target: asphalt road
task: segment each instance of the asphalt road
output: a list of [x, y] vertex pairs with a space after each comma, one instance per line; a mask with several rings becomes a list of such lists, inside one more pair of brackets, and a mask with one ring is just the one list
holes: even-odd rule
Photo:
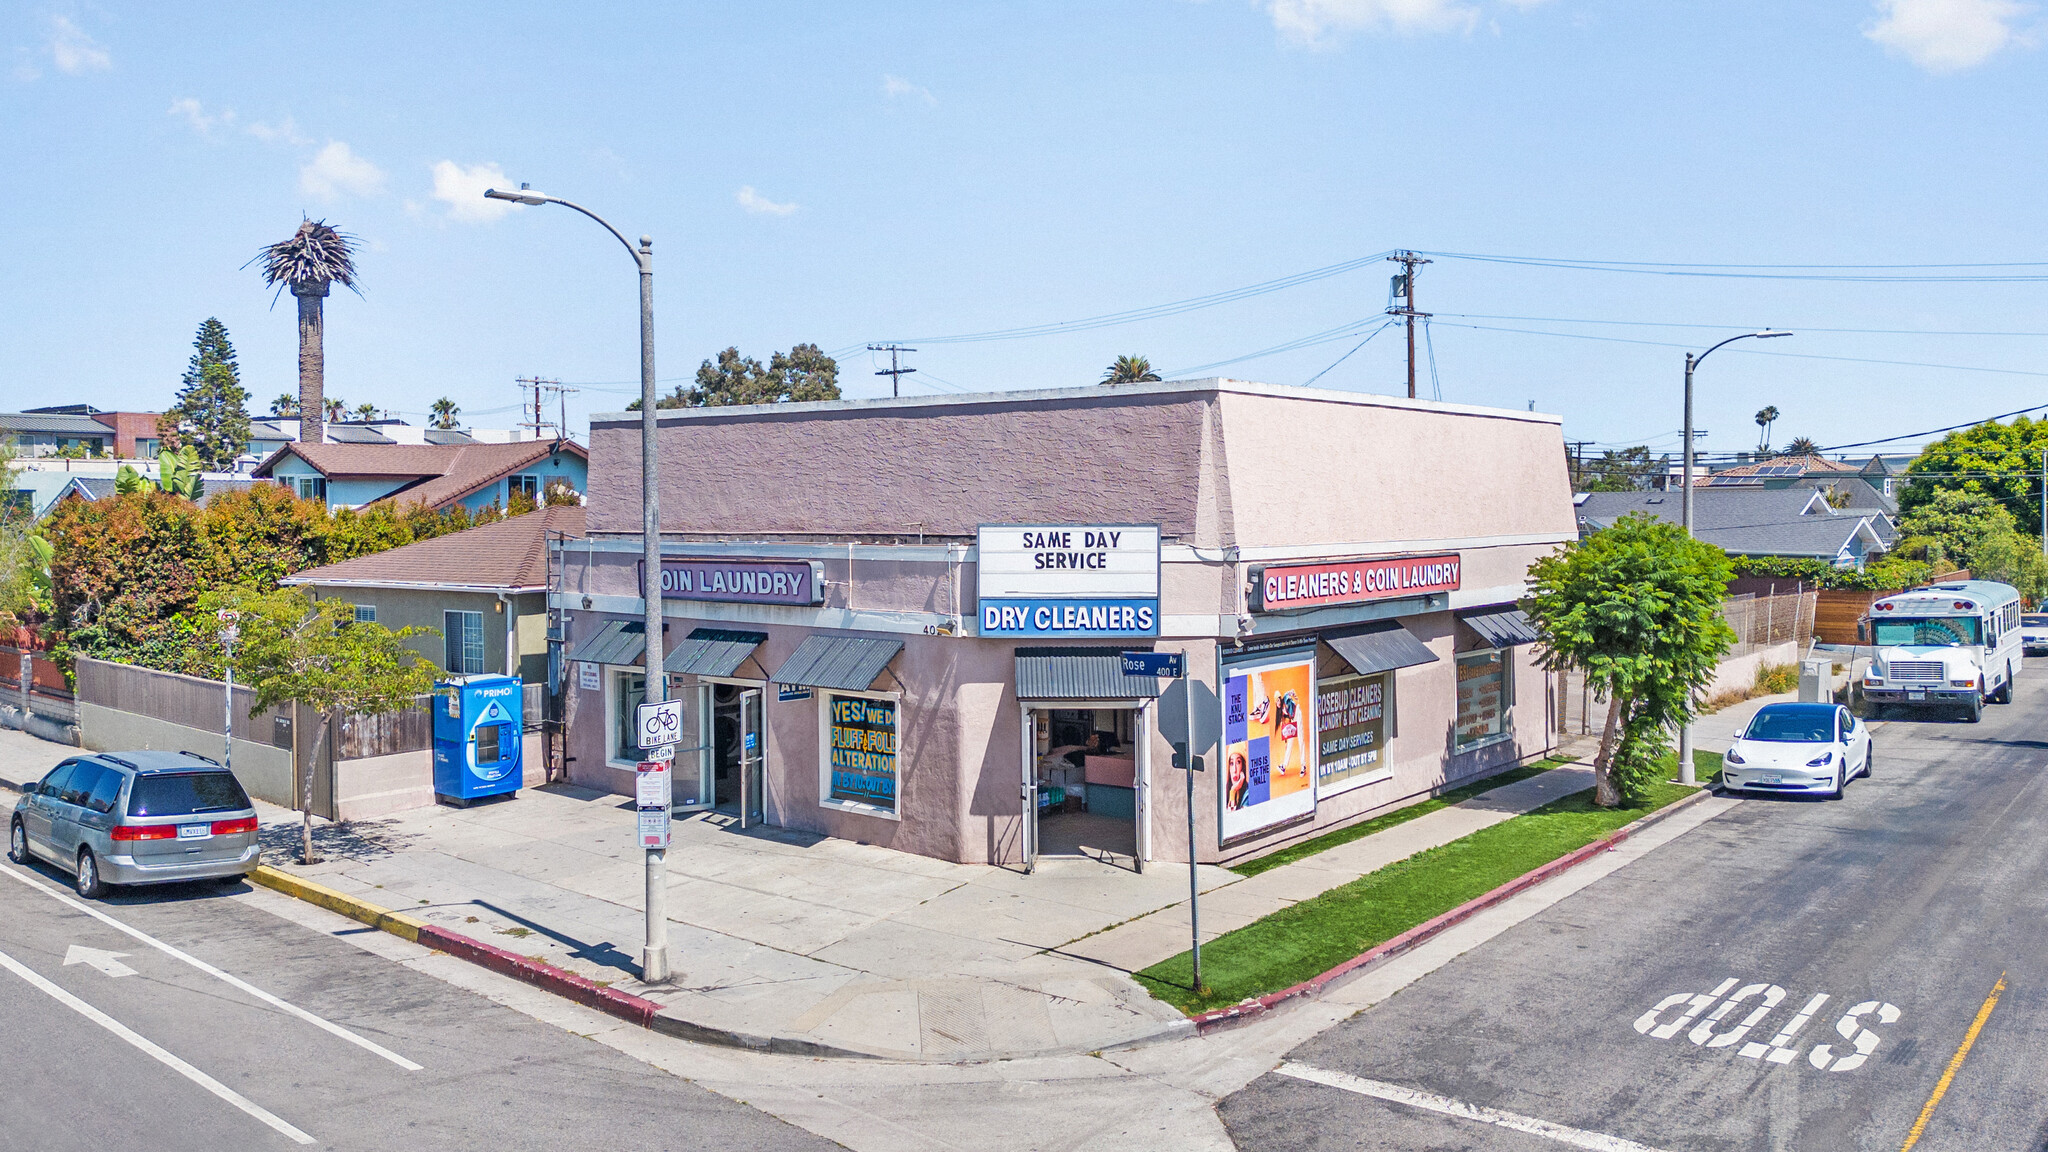
[[[230, 898], [219, 885], [179, 885], [79, 903], [56, 871], [0, 864], [0, 1078], [0, 1148], [45, 1151], [112, 1149], [215, 1152], [221, 1149], [701, 1149], [817, 1150], [839, 1146], [597, 1044]], [[87, 906], [215, 969], [212, 973], [90, 914]]]
[[[1874, 729], [1875, 773], [1837, 802], [1785, 797], [1742, 799], [1716, 819], [1526, 921], [1291, 1053], [1287, 1064], [1226, 1099], [1218, 1110], [1240, 1149], [1557, 1150], [1901, 1150], [1981, 1015], [1984, 1022], [1913, 1147], [1928, 1152], [2048, 1149], [2048, 679], [2035, 661], [2012, 706], [1988, 707], [1980, 724], [1897, 720]], [[1811, 1005], [1807, 1020], [1780, 1043], [1777, 1038]], [[1744, 1035], [1730, 1035], [1768, 1003]]]

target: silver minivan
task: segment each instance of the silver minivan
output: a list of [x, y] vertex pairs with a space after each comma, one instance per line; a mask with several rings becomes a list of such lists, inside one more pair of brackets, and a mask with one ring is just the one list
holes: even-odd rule
[[90, 754], [62, 762], [19, 798], [9, 825], [9, 859], [22, 864], [37, 856], [74, 872], [77, 893], [90, 898], [102, 895], [107, 886], [243, 877], [260, 863], [257, 813], [235, 776], [217, 762], [190, 752], [140, 751]]

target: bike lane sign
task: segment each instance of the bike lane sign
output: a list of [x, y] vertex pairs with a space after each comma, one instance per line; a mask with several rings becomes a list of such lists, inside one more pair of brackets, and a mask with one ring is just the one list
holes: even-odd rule
[[678, 743], [684, 719], [684, 701], [678, 699], [669, 701], [639, 705], [636, 712], [638, 743], [641, 748], [654, 748]]

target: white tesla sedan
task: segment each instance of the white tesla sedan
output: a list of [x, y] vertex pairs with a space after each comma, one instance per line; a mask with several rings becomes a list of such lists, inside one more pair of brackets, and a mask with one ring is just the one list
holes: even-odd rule
[[1730, 791], [1819, 794], [1839, 799], [1850, 777], [1870, 774], [1872, 750], [1868, 727], [1842, 705], [1816, 703], [1778, 703], [1762, 707], [1725, 753], [1721, 784]]

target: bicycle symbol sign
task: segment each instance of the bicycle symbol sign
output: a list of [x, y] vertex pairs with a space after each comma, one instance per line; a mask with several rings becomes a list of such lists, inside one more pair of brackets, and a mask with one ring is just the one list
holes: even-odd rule
[[677, 743], [683, 726], [683, 700], [672, 700], [665, 702], [639, 705], [636, 714], [639, 747], [650, 748]]

